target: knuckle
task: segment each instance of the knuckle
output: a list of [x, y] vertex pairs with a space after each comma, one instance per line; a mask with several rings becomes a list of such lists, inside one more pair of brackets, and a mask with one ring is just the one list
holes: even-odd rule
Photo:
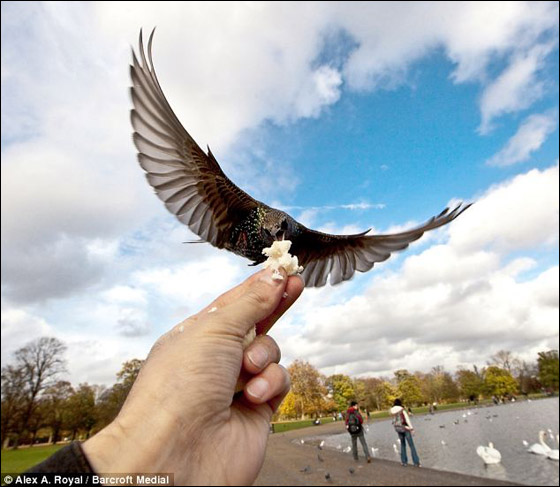
[[268, 294], [263, 292], [257, 289], [258, 290], [251, 290], [246, 294], [245, 299], [248, 301], [249, 305], [262, 309], [266, 309], [270, 307], [272, 303], [272, 297]]

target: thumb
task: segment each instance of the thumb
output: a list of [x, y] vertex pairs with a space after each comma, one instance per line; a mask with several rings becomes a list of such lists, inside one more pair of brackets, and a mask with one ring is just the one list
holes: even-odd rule
[[230, 328], [229, 332], [243, 337], [255, 325], [266, 318], [274, 312], [278, 306], [282, 298], [287, 282], [287, 277], [286, 272], [282, 269], [275, 273], [269, 268], [267, 268], [254, 275], [241, 285], [242, 291], [236, 299], [220, 309], [220, 315], [223, 320], [223, 324], [227, 324]]

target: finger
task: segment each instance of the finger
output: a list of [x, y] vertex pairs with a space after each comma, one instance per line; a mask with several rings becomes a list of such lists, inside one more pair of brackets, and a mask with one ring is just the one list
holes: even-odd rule
[[267, 270], [263, 269], [248, 277], [247, 279], [235, 287], [225, 292], [213, 301], [200, 312], [200, 314], [207, 313], [211, 310], [218, 310], [234, 302], [247, 292], [248, 289], [257, 281], [261, 278], [261, 274]]
[[235, 300], [215, 312], [215, 317], [220, 319], [213, 320], [213, 326], [217, 332], [219, 328], [226, 328], [219, 331], [238, 334], [242, 337], [257, 323], [265, 319], [275, 311], [279, 304], [287, 284], [286, 272], [280, 268], [282, 279], [273, 278], [272, 269], [265, 269], [257, 274], [257, 278], [251, 280], [244, 292], [239, 295]]
[[287, 393], [290, 387], [290, 378], [286, 369], [279, 364], [273, 363], [267, 366], [262, 372], [249, 381], [244, 390], [245, 398], [251, 403], [257, 405], [266, 403], [274, 398]]
[[245, 349], [243, 359], [243, 366], [246, 371], [251, 374], [257, 374], [263, 370], [267, 366], [272, 363], [278, 363], [281, 357], [281, 353], [277, 344], [273, 338], [269, 336], [257, 336], [253, 342]]
[[268, 401], [268, 403], [272, 411], [273, 415], [277, 410], [283, 401], [290, 390], [290, 384], [288, 384], [288, 387], [279, 394]]
[[256, 325], [256, 331], [257, 335], [265, 335], [276, 322], [294, 303], [302, 293], [305, 285], [303, 279], [298, 275], [288, 277], [287, 285], [284, 291], [282, 299], [276, 309], [267, 317]]

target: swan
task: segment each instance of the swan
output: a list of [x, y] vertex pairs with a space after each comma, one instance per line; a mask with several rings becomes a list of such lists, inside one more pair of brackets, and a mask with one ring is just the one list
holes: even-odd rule
[[547, 455], [547, 454], [551, 449], [544, 441], [545, 430], [541, 430], [538, 434], [539, 439], [539, 443], [535, 443], [531, 445], [528, 449], [528, 452], [539, 455]]
[[479, 446], [476, 451], [478, 455], [482, 458], [485, 464], [498, 464], [501, 460], [501, 455], [499, 451], [495, 449], [493, 443], [489, 441], [488, 447], [484, 446]]
[[559, 461], [559, 450], [557, 449], [552, 449], [546, 454], [548, 459], [555, 461]]

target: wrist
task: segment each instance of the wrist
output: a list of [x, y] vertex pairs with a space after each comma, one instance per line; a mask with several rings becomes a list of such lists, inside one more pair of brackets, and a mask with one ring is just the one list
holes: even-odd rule
[[172, 426], [161, 418], [151, 418], [151, 421], [135, 421], [129, 426], [125, 418], [118, 417], [104, 429], [83, 444], [83, 450], [94, 471], [99, 474], [170, 473], [175, 473], [173, 456], [182, 448], [177, 448], [174, 441], [177, 437], [177, 425]]

